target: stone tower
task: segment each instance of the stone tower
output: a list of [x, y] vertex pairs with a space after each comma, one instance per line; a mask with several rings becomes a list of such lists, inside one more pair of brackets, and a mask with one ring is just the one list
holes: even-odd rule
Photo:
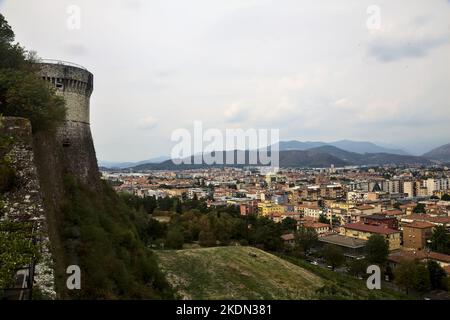
[[50, 60], [43, 60], [38, 63], [40, 76], [51, 85], [55, 87], [57, 94], [63, 97], [66, 103], [66, 118], [64, 124], [57, 129], [56, 140], [64, 162], [64, 173], [70, 174], [85, 184], [92, 186], [98, 184], [99, 172], [90, 127], [90, 99], [93, 89], [93, 74], [83, 67], [72, 63], [62, 61]]

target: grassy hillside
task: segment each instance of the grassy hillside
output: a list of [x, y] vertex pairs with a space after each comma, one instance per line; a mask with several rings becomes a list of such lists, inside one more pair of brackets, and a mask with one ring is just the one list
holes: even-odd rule
[[365, 280], [360, 280], [346, 274], [332, 271], [328, 269], [312, 265], [304, 260], [287, 256], [283, 256], [283, 258], [302, 268], [310, 271], [323, 279], [324, 286], [317, 291], [316, 299], [327, 300], [401, 300], [414, 299], [414, 297], [408, 296], [400, 292], [392, 290], [386, 283], [382, 283], [382, 290], [369, 290], [366, 286]]
[[157, 254], [160, 261], [160, 266], [166, 274], [167, 279], [182, 299], [310, 299], [315, 297], [315, 291], [324, 285], [321, 278], [302, 268], [268, 253], [251, 247], [217, 247], [213, 248], [192, 249], [173, 251], [158, 251]]

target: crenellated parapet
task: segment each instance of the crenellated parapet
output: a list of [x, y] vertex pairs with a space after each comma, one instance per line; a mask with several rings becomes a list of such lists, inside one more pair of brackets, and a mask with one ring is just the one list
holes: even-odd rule
[[93, 74], [83, 67], [66, 62], [51, 60], [44, 60], [38, 64], [40, 69], [39, 75], [52, 86], [56, 89], [57, 94], [63, 96], [66, 102], [67, 113], [66, 118], [67, 121], [74, 121], [90, 124], [90, 97], [93, 91]]

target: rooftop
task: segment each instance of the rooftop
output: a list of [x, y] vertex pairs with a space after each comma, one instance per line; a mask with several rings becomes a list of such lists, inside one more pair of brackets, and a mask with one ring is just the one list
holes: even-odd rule
[[365, 246], [367, 241], [365, 240], [349, 237], [342, 235], [336, 234], [332, 234], [334, 235], [329, 235], [319, 238], [319, 241], [323, 242], [337, 245], [355, 249], [360, 248]]
[[412, 223], [408, 223], [403, 225], [404, 228], [409, 228], [424, 229], [431, 228], [435, 226], [434, 224], [428, 222], [422, 221], [413, 221]]
[[353, 223], [344, 225], [343, 227], [347, 229], [366, 232], [370, 233], [385, 234], [392, 234], [399, 233], [399, 231], [388, 228], [386, 226], [382, 226], [370, 225], [357, 222], [359, 223]]
[[390, 220], [394, 218], [392, 217], [390, 217], [383, 214], [372, 214], [374, 215], [369, 215], [364, 217], [365, 219], [382, 220]]
[[419, 251], [413, 250], [402, 250], [390, 254], [387, 259], [397, 263], [403, 261], [409, 261], [417, 259], [420, 260], [430, 259], [440, 261], [446, 263], [450, 263], [450, 255], [435, 252]]
[[313, 229], [320, 228], [327, 228], [330, 226], [327, 224], [316, 222], [305, 222], [304, 225], [305, 227], [310, 228], [315, 228]]

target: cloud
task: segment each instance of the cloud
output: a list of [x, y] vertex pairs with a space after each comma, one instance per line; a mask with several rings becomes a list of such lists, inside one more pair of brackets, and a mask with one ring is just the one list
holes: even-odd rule
[[[91, 124], [99, 158], [111, 160], [137, 160], [170, 153], [172, 131], [178, 127], [191, 128], [194, 120], [201, 120], [208, 128], [280, 128], [281, 139], [298, 138], [311, 140], [376, 139], [401, 145], [420, 139], [433, 145], [450, 137], [450, 126], [443, 125], [443, 119], [449, 119], [450, 92], [448, 88], [450, 45], [446, 45], [449, 32], [450, 11], [448, 0], [376, 0], [381, 9], [381, 29], [373, 33], [366, 28], [366, 2], [351, 0], [349, 5], [338, 4], [335, 0], [324, 0], [319, 4], [305, 0], [218, 0], [172, 1], [114, 0], [105, 5], [104, 1], [73, 0], [1, 0], [1, 10], [16, 33], [16, 39], [29, 50], [36, 50], [39, 56], [71, 61], [86, 66], [94, 75], [95, 89], [91, 98]], [[74, 31], [67, 28], [67, 6], [76, 3], [82, 10], [82, 29]], [[421, 122], [420, 133], [413, 124]], [[34, 21], [36, 16], [43, 17], [37, 25]]]
[[64, 49], [69, 55], [74, 56], [81, 56], [86, 55], [89, 51], [87, 47], [81, 44], [70, 43], [63, 45]]
[[235, 102], [224, 111], [224, 115], [227, 122], [242, 122], [246, 120], [248, 116], [248, 112], [244, 107], [242, 102]]
[[140, 119], [138, 123], [138, 127], [141, 129], [143, 129], [148, 130], [153, 129], [157, 126], [158, 122], [155, 118], [151, 116], [147, 116], [147, 117]]
[[395, 40], [387, 39], [378, 39], [372, 42], [369, 46], [369, 54], [379, 61], [384, 62], [390, 62], [408, 58], [417, 58], [424, 57], [429, 54], [430, 51], [435, 48], [450, 43], [450, 40], [448, 36], [442, 36], [440, 37], [428, 38]]

